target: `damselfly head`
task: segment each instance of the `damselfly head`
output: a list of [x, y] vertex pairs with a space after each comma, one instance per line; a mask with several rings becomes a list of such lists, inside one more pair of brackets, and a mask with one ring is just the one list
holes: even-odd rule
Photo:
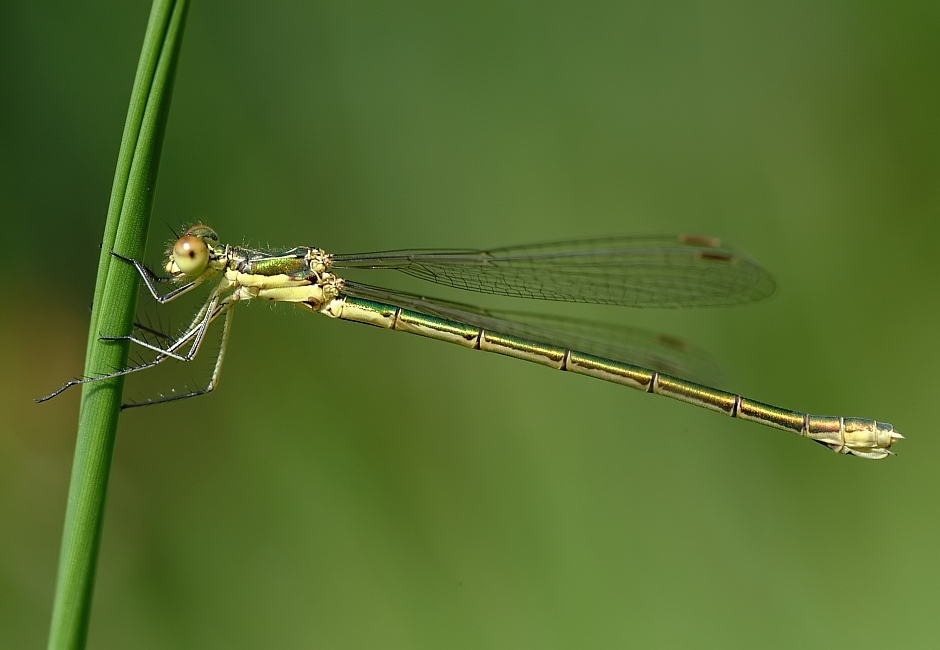
[[202, 224], [198, 224], [189, 228], [184, 234], [203, 239], [210, 248], [219, 244], [219, 238], [215, 231], [211, 228]]
[[184, 235], [177, 239], [170, 252], [166, 268], [167, 272], [174, 275], [182, 274], [190, 278], [197, 278], [204, 272], [210, 260], [212, 249], [220, 243], [216, 232], [208, 227], [200, 224], [189, 228]]

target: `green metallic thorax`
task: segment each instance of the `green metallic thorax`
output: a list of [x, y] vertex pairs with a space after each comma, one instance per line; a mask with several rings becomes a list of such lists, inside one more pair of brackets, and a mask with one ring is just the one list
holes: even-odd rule
[[309, 260], [311, 252], [317, 250], [306, 247], [298, 247], [285, 251], [260, 251], [243, 248], [232, 248], [229, 254], [232, 267], [242, 273], [265, 276], [288, 275], [294, 277], [305, 277], [317, 274], [311, 269]]

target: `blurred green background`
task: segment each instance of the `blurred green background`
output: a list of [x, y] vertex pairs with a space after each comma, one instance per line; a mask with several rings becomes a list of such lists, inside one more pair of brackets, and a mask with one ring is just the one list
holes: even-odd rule
[[[123, 414], [114, 463], [89, 648], [284, 648], [931, 647], [937, 640], [939, 526], [934, 515], [940, 479], [936, 419], [940, 182], [940, 4], [935, 2], [385, 3], [338, 2], [214, 3], [196, 0], [191, 8], [161, 169], [148, 260], [157, 263], [171, 227], [204, 220], [232, 243], [319, 246], [338, 252], [410, 247], [484, 247], [587, 236], [635, 233], [699, 233], [721, 237], [760, 260], [780, 283], [774, 298], [744, 308], [680, 311], [569, 306], [561, 312], [651, 328], [688, 339], [710, 351], [728, 372], [727, 388], [763, 401], [817, 413], [876, 417], [906, 433], [897, 457], [879, 463], [838, 456], [796, 437], [620, 387], [500, 357], [264, 305], [239, 308], [220, 389], [206, 398]], [[128, 99], [149, 9], [148, 2], [15, 2], [0, 4], [0, 211], [4, 227], [4, 302], [0, 331], [0, 647], [25, 648], [45, 645], [77, 418], [78, 390], [39, 407], [31, 402], [81, 372], [98, 249]], [[406, 289], [421, 286], [393, 276], [380, 279]]]

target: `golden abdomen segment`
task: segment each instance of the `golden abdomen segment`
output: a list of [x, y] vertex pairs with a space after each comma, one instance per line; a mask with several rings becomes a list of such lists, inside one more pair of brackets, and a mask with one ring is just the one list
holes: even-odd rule
[[628, 386], [642, 391], [661, 395], [727, 415], [783, 430], [814, 440], [836, 452], [872, 459], [880, 459], [892, 454], [889, 450], [894, 441], [903, 437], [888, 424], [869, 419], [811, 415], [762, 403], [737, 395], [626, 363], [504, 334], [374, 301], [341, 295], [325, 303], [305, 304], [310, 308], [332, 317], [420, 335], [457, 344], [464, 347], [497, 353]]

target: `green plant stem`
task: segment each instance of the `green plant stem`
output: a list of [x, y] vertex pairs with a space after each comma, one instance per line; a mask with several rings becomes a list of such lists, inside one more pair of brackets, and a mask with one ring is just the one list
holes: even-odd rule
[[[154, 0], [134, 84], [111, 195], [98, 270], [85, 367], [86, 376], [100, 375], [127, 364], [129, 346], [125, 343], [101, 342], [100, 334], [130, 332], [135, 315], [139, 277], [134, 269], [109, 255], [111, 250], [138, 260], [144, 253], [171, 93], [189, 0]], [[124, 377], [83, 385], [77, 436], [67, 506], [48, 648], [84, 648], [87, 637], [111, 463], [123, 392]]]

